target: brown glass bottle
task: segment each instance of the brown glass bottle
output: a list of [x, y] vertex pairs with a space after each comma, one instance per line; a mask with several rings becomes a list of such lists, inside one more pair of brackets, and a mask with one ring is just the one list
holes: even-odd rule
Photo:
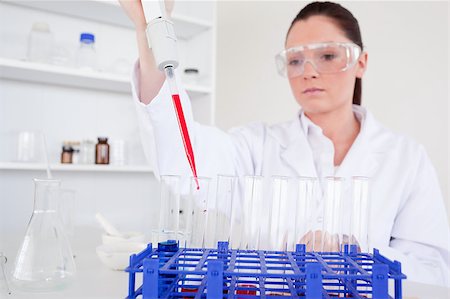
[[71, 164], [72, 162], [72, 158], [73, 150], [71, 146], [67, 144], [64, 144], [62, 148], [61, 159], [61, 163], [64, 164]]
[[98, 137], [98, 142], [96, 145], [96, 164], [109, 164], [109, 144], [107, 143], [108, 139], [109, 138], [103, 137]]

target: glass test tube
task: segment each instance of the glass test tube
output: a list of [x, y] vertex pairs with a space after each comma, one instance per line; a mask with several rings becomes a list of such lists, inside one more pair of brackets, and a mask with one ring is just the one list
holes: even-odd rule
[[180, 200], [180, 176], [172, 175], [163, 175], [160, 182], [161, 186], [160, 201], [160, 213], [158, 235], [158, 243], [163, 242], [169, 240], [179, 240], [179, 222]]
[[343, 187], [344, 179], [340, 177], [326, 177], [325, 180], [324, 203], [323, 212], [323, 227], [321, 239], [321, 251], [332, 251], [336, 252], [340, 250], [340, 246], [342, 243], [343, 206]]
[[217, 244], [218, 241], [225, 241], [229, 242], [229, 248], [232, 248], [233, 244], [231, 244], [231, 234], [234, 228], [234, 220], [235, 216], [233, 212], [237, 178], [234, 176], [218, 175], [217, 180], [216, 199], [214, 214], [209, 218], [215, 220], [215, 237], [214, 244]]
[[[295, 205], [295, 192], [297, 192], [296, 188], [293, 187], [297, 184], [297, 180], [293, 178], [280, 176], [275, 176], [271, 178], [272, 192], [272, 198], [270, 224], [270, 231], [271, 249], [283, 251], [287, 250], [288, 244], [292, 244], [296, 242], [293, 239], [293, 230], [291, 233], [291, 227], [294, 227], [295, 223], [295, 209], [291, 208]], [[293, 223], [288, 223], [293, 220]]]
[[243, 228], [244, 234], [241, 238], [241, 249], [246, 249], [251, 250], [258, 249], [260, 244], [261, 224], [260, 220], [263, 201], [263, 176], [244, 176], [244, 203]]
[[298, 193], [294, 207], [295, 207], [295, 231], [294, 233], [295, 239], [294, 247], [288, 250], [295, 250], [296, 243], [303, 243], [307, 246], [307, 251], [312, 251], [319, 250], [321, 246], [316, 245], [315, 234], [317, 227], [316, 219], [318, 213], [317, 204], [318, 206], [317, 200], [318, 182], [317, 178], [311, 177], [299, 177], [298, 182]]
[[369, 191], [369, 179], [366, 177], [356, 176], [352, 178], [352, 211], [351, 215], [350, 238], [350, 244], [354, 244], [358, 246], [358, 251], [365, 252], [369, 252], [369, 229], [370, 205], [368, 193]]
[[211, 179], [206, 177], [198, 177], [198, 184], [200, 188], [197, 188], [197, 178], [191, 177], [190, 188], [190, 195], [191, 211], [192, 219], [190, 223], [191, 230], [190, 247], [199, 248], [205, 248], [205, 246], [212, 246], [211, 236], [210, 231], [214, 232], [214, 226], [207, 229], [208, 221], [208, 212], [209, 190], [209, 186]]

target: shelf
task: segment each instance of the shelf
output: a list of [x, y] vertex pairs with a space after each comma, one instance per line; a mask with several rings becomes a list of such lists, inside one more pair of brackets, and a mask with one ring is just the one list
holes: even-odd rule
[[[113, 74], [94, 71], [82, 70], [78, 69], [52, 65], [5, 58], [0, 58], [0, 78], [48, 84], [72, 87], [124, 93], [131, 93], [130, 77]], [[185, 85], [185, 89], [192, 98], [196, 96], [203, 95], [211, 93], [211, 89], [208, 87], [193, 85]]]
[[[128, 165], [124, 166], [108, 165], [85, 165], [63, 164], [51, 164], [49, 168], [53, 171], [78, 172], [129, 172], [148, 173], [152, 173], [152, 170], [150, 166], [134, 166]], [[26, 171], [28, 170], [35, 171], [46, 170], [46, 165], [42, 163], [30, 163], [8, 162], [0, 162], [0, 170], [22, 170]]]
[[113, 74], [78, 69], [40, 63], [17, 60], [5, 58], [0, 58], [0, 78], [41, 83], [74, 87], [78, 87], [101, 90], [108, 91], [130, 93], [130, 78], [126, 76], [121, 76]]
[[[72, 0], [45, 1], [15, 0], [0, 0], [2, 2], [46, 11], [95, 21], [124, 27], [133, 28], [133, 25], [120, 6], [117, 1], [99, 0], [76, 1]], [[179, 39], [188, 39], [201, 32], [212, 28], [212, 24], [203, 20], [173, 13], [172, 20], [174, 21], [175, 31]]]

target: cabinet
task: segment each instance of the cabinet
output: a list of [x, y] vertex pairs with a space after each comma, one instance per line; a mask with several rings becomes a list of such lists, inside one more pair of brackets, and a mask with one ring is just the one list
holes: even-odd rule
[[[63, 187], [77, 190], [75, 224], [79, 226], [95, 226], [95, 212], [101, 212], [121, 229], [149, 232], [157, 223], [158, 209], [158, 183], [143, 153], [134, 105], [131, 97], [130, 82], [131, 74], [111, 73], [111, 66], [117, 61], [126, 61], [131, 67], [137, 58], [135, 34], [130, 22], [116, 1], [77, 0], [35, 1], [0, 0], [0, 204], [0, 252], [3, 244], [10, 243], [9, 256], [14, 256], [14, 249], [20, 245], [6, 236], [13, 234], [23, 235], [29, 217], [33, 189], [32, 178], [45, 176], [45, 165], [42, 161], [38, 163], [18, 163], [1, 154], [1, 149], [13, 145], [1, 137], [3, 133], [37, 130], [45, 133], [51, 168], [55, 177], [61, 179]], [[200, 70], [200, 77], [197, 84], [185, 84], [186, 89], [191, 98], [194, 116], [200, 123], [214, 124], [215, 82], [215, 7], [214, 1], [202, 2], [181, 1], [175, 3], [173, 18], [179, 39], [180, 69], [196, 67]], [[26, 60], [27, 36], [35, 21], [47, 22], [55, 40], [55, 50], [63, 53], [72, 58], [77, 47], [80, 32], [93, 32], [96, 37], [96, 47], [100, 71], [85, 71], [72, 67], [70, 63], [56, 65], [30, 62]], [[128, 162], [126, 166], [100, 165], [59, 165], [62, 141], [69, 140], [95, 139], [99, 136], [107, 136], [111, 139], [122, 139], [127, 142]]]

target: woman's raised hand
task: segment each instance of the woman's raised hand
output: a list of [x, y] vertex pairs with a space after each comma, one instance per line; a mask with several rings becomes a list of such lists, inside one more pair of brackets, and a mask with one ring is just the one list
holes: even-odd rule
[[[146, 21], [142, 4], [141, 0], [118, 0], [121, 6], [133, 23], [138, 30], [146, 30]], [[167, 15], [170, 16], [172, 12], [174, 4], [174, 0], [165, 0], [165, 4], [166, 10]]]
[[142, 5], [141, 0], [119, 0], [119, 2], [121, 6], [131, 20], [135, 26], [137, 30], [145, 30], [146, 28], [146, 22]]

